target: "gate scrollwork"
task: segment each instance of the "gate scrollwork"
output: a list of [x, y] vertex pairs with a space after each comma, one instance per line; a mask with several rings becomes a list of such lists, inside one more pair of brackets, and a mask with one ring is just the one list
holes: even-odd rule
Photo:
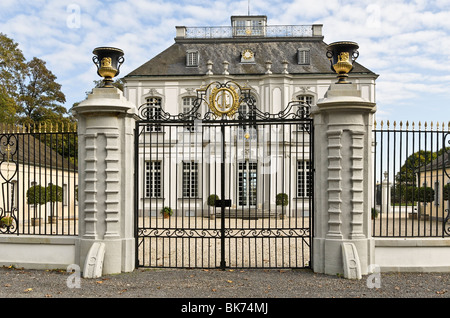
[[[445, 211], [446, 215], [443, 221], [443, 233], [448, 236], [450, 236], [450, 181], [445, 185], [443, 185], [443, 194], [444, 202], [447, 201], [447, 205], [448, 207]], [[450, 133], [446, 133], [443, 139], [443, 153], [442, 155], [444, 159], [442, 161], [444, 165], [442, 168], [446, 176], [447, 180], [450, 180], [450, 173], [447, 168], [445, 164], [449, 161], [450, 155]]]
[[0, 165], [0, 176], [2, 200], [0, 208], [0, 233], [7, 234], [15, 233], [17, 230], [17, 223], [18, 225], [16, 202], [15, 203], [16, 193], [14, 178], [17, 174], [18, 168], [17, 156], [18, 150], [17, 136], [13, 134], [2, 134], [0, 137], [0, 156], [1, 160]]
[[[140, 119], [150, 121], [173, 121], [177, 120], [186, 121], [203, 120], [207, 121], [216, 119], [229, 120], [249, 121], [254, 120], [275, 120], [298, 119], [306, 119], [310, 118], [310, 110], [311, 106], [308, 103], [300, 101], [292, 101], [282, 110], [276, 113], [262, 112], [256, 105], [256, 101], [251, 92], [251, 88], [239, 84], [233, 81], [223, 83], [215, 81], [197, 90], [197, 95], [193, 102], [192, 108], [185, 112], [173, 115], [161, 108], [155, 113], [154, 108], [146, 103], [141, 105], [138, 112]], [[208, 106], [202, 118], [201, 109], [202, 103]], [[247, 106], [245, 110], [240, 107], [242, 104]]]

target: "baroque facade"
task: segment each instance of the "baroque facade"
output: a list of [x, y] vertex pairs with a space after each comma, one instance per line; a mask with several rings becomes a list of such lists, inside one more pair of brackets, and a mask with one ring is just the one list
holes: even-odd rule
[[[176, 35], [174, 44], [124, 77], [125, 95], [132, 103], [146, 107], [154, 117], [161, 116], [161, 111], [173, 115], [189, 112], [194, 106], [198, 89], [215, 82], [223, 83], [232, 81], [250, 89], [250, 93], [259, 112], [269, 114], [276, 114], [286, 109], [290, 103], [296, 102], [312, 107], [323, 97], [332, 83], [336, 82], [336, 75], [331, 69], [321, 25], [273, 26], [267, 25], [267, 16], [232, 16], [230, 27], [176, 27]], [[287, 151], [286, 146], [270, 153], [284, 153], [276, 166], [271, 168], [272, 172], [280, 171], [280, 177], [264, 177], [260, 160], [250, 154], [240, 156], [237, 143], [230, 146], [230, 152], [235, 154], [227, 168], [227, 195], [231, 200], [230, 208], [276, 209], [276, 195], [280, 192], [289, 194], [288, 214], [292, 215], [299, 211], [298, 205], [307, 206], [311, 185], [308, 181], [311, 169], [310, 164], [311, 153], [310, 140], [295, 133], [295, 125], [290, 125], [280, 140], [301, 140], [301, 155], [297, 152], [299, 142], [293, 143]], [[150, 213], [156, 213], [159, 206], [170, 206], [183, 210], [183, 203], [187, 208], [183, 214], [203, 214], [209, 195], [221, 191], [211, 183], [218, 182], [211, 175], [211, 168], [198, 167], [198, 160], [182, 160], [170, 171], [178, 171], [176, 186], [164, 181], [174, 177], [174, 173], [169, 174], [167, 158], [163, 159], [148, 155], [151, 151], [142, 149], [138, 161], [142, 177], [139, 198], [156, 198]], [[355, 62], [349, 79], [357, 85], [366, 101], [375, 102], [375, 81], [378, 75]], [[160, 127], [147, 127], [146, 135], [161, 133]], [[264, 128], [249, 138], [260, 143]], [[209, 111], [207, 103], [203, 103], [198, 110], [202, 115]], [[241, 105], [240, 112], [248, 112], [248, 105]], [[273, 126], [268, 134], [274, 137]], [[167, 199], [167, 193], [173, 194], [171, 199]], [[235, 133], [239, 140], [239, 128]], [[232, 137], [226, 137], [230, 145]], [[165, 197], [161, 203], [156, 199]]]

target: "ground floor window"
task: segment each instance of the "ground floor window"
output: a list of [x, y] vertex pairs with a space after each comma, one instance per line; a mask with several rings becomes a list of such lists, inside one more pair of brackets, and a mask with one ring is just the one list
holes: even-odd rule
[[297, 163], [297, 197], [309, 197], [311, 193], [311, 186], [310, 180], [311, 176], [310, 167], [310, 162], [305, 160], [298, 160]]
[[183, 164], [182, 188], [182, 193], [184, 198], [198, 198], [198, 184], [199, 180], [198, 175], [198, 163], [193, 161], [184, 161]]
[[257, 163], [249, 161], [238, 162], [238, 202], [240, 206], [256, 206], [257, 198]]
[[145, 161], [145, 196], [148, 197], [157, 197], [155, 198], [161, 197], [161, 161]]

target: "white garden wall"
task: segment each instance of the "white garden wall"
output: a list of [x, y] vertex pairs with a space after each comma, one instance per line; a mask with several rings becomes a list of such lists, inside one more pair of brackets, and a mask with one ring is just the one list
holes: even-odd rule
[[38, 269], [65, 269], [72, 264], [77, 264], [77, 255], [79, 238], [76, 236], [65, 237], [25, 235], [16, 236], [8, 235], [2, 235], [0, 238], [0, 252], [1, 250], [0, 266], [13, 266], [17, 268]]

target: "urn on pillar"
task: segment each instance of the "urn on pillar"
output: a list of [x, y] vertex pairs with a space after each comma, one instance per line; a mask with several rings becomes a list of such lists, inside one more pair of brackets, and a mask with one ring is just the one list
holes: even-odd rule
[[112, 47], [99, 47], [93, 50], [93, 55], [94, 53], [93, 62], [97, 67], [97, 71], [98, 75], [104, 78], [103, 81], [104, 84], [103, 87], [112, 87], [113, 78], [120, 74], [120, 67], [124, 61], [124, 52], [120, 49]]
[[331, 69], [338, 74], [338, 80], [337, 84], [347, 84], [348, 74], [353, 69], [353, 65], [354, 61], [358, 58], [359, 54], [358, 49], [359, 47], [357, 43], [353, 42], [345, 41], [340, 42], [335, 42], [329, 45], [328, 50], [326, 54], [329, 59], [331, 63]]

